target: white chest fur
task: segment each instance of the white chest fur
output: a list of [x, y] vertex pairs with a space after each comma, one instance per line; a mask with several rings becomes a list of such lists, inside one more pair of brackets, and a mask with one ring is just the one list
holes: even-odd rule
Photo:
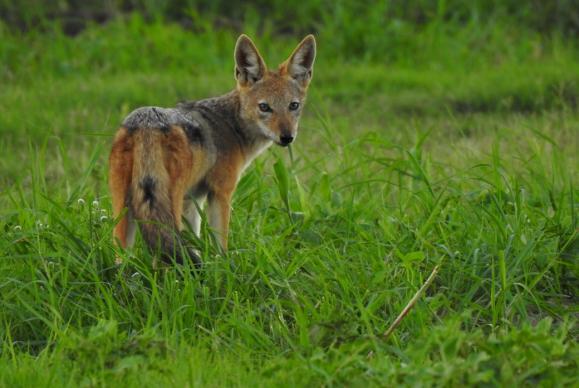
[[272, 141], [270, 140], [265, 140], [265, 141], [258, 143], [247, 152], [245, 156], [245, 162], [240, 172], [240, 176], [245, 170], [252, 162], [252, 161], [272, 145]]

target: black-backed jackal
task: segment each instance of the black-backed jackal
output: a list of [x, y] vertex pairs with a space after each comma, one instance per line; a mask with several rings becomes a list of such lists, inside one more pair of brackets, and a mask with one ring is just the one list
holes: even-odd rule
[[133, 245], [137, 223], [149, 248], [160, 252], [162, 260], [182, 262], [186, 254], [200, 266], [200, 258], [192, 251], [185, 248], [178, 232], [183, 228], [182, 215], [186, 217], [194, 232], [199, 236], [201, 219], [198, 209], [207, 200], [207, 219], [222, 248], [227, 249], [231, 199], [241, 174], [250, 162], [273, 143], [286, 147], [295, 140], [308, 86], [312, 78], [316, 49], [315, 38], [311, 35], [304, 38], [287, 60], [274, 71], [268, 69], [253, 42], [246, 35], [240, 35], [234, 51], [236, 88], [227, 94], [213, 98], [180, 104], [175, 108], [142, 107], [129, 114], [116, 134], [109, 160], [110, 166], [109, 182], [112, 195], [114, 217], [122, 216], [114, 230], [114, 239], [123, 249]]

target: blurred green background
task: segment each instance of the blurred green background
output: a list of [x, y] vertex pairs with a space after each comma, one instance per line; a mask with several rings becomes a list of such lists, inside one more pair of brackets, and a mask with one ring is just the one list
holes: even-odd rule
[[[3, 34], [61, 32], [66, 35], [75, 36], [97, 24], [113, 24], [137, 18], [146, 23], [171, 23], [193, 34], [221, 31], [247, 32], [266, 38], [285, 36], [294, 38], [311, 32], [317, 35], [322, 45], [321, 53], [326, 58], [338, 58], [349, 61], [371, 61], [412, 65], [470, 66], [483, 63], [496, 65], [510, 59], [525, 60], [538, 59], [558, 44], [575, 43], [579, 29], [579, 6], [573, 0], [531, 1], [497, 0], [448, 0], [432, 1], [426, 0], [361, 2], [348, 0], [328, 1], [315, 0], [296, 4], [285, 1], [185, 1], [100, 1], [88, 2], [77, 0], [44, 1], [26, 0], [19, 2], [1, 0], [0, 7]], [[113, 48], [120, 48], [138, 53], [141, 44], [124, 42]], [[10, 59], [14, 53], [9, 47], [3, 47], [2, 54]], [[8, 61], [8, 76], [17, 72], [12, 61]], [[159, 62], [168, 59], [160, 52]], [[123, 41], [129, 37], [118, 37]]]
[[[400, 0], [360, 2], [351, 0], [325, 1], [315, 0], [298, 4], [277, 0], [270, 1], [178, 0], [171, 1], [137, 0], [109, 0], [88, 2], [79, 0], [27, 0], [16, 2], [3, 0], [0, 4], [1, 17], [9, 26], [23, 30], [36, 29], [57, 20], [67, 34], [78, 34], [90, 22], [102, 23], [131, 12], [138, 12], [149, 20], [161, 18], [176, 22], [192, 30], [207, 23], [196, 19], [200, 17], [213, 19], [219, 27], [239, 29], [248, 21], [255, 23], [262, 29], [268, 29], [277, 34], [301, 34], [305, 32], [319, 32], [329, 30], [336, 34], [335, 38], [363, 38], [363, 33], [395, 31], [402, 28], [421, 28], [433, 24], [445, 24], [449, 27], [482, 24], [504, 24], [547, 34], [555, 32], [575, 37], [578, 31], [579, 13], [577, 3], [571, 0], [542, 1], [538, 0], [521, 1], [509, 0], [444, 0], [440, 1], [418, 0], [404, 1]], [[357, 47], [372, 52], [372, 46], [366, 46], [368, 39], [362, 39]], [[384, 48], [389, 47], [383, 43], [379, 47]]]

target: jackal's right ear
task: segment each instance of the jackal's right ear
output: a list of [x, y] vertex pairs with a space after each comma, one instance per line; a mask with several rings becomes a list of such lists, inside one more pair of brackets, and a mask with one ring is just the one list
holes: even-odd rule
[[245, 86], [249, 86], [260, 80], [265, 74], [266, 70], [266, 66], [255, 45], [247, 35], [243, 34], [238, 38], [235, 48], [235, 77], [240, 85]]

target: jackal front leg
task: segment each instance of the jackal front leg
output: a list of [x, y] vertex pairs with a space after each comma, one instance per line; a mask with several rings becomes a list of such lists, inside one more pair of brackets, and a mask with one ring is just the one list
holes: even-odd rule
[[231, 207], [231, 194], [227, 193], [211, 193], [208, 198], [208, 206], [207, 213], [209, 226], [210, 226], [223, 251], [227, 251], [229, 223]]

